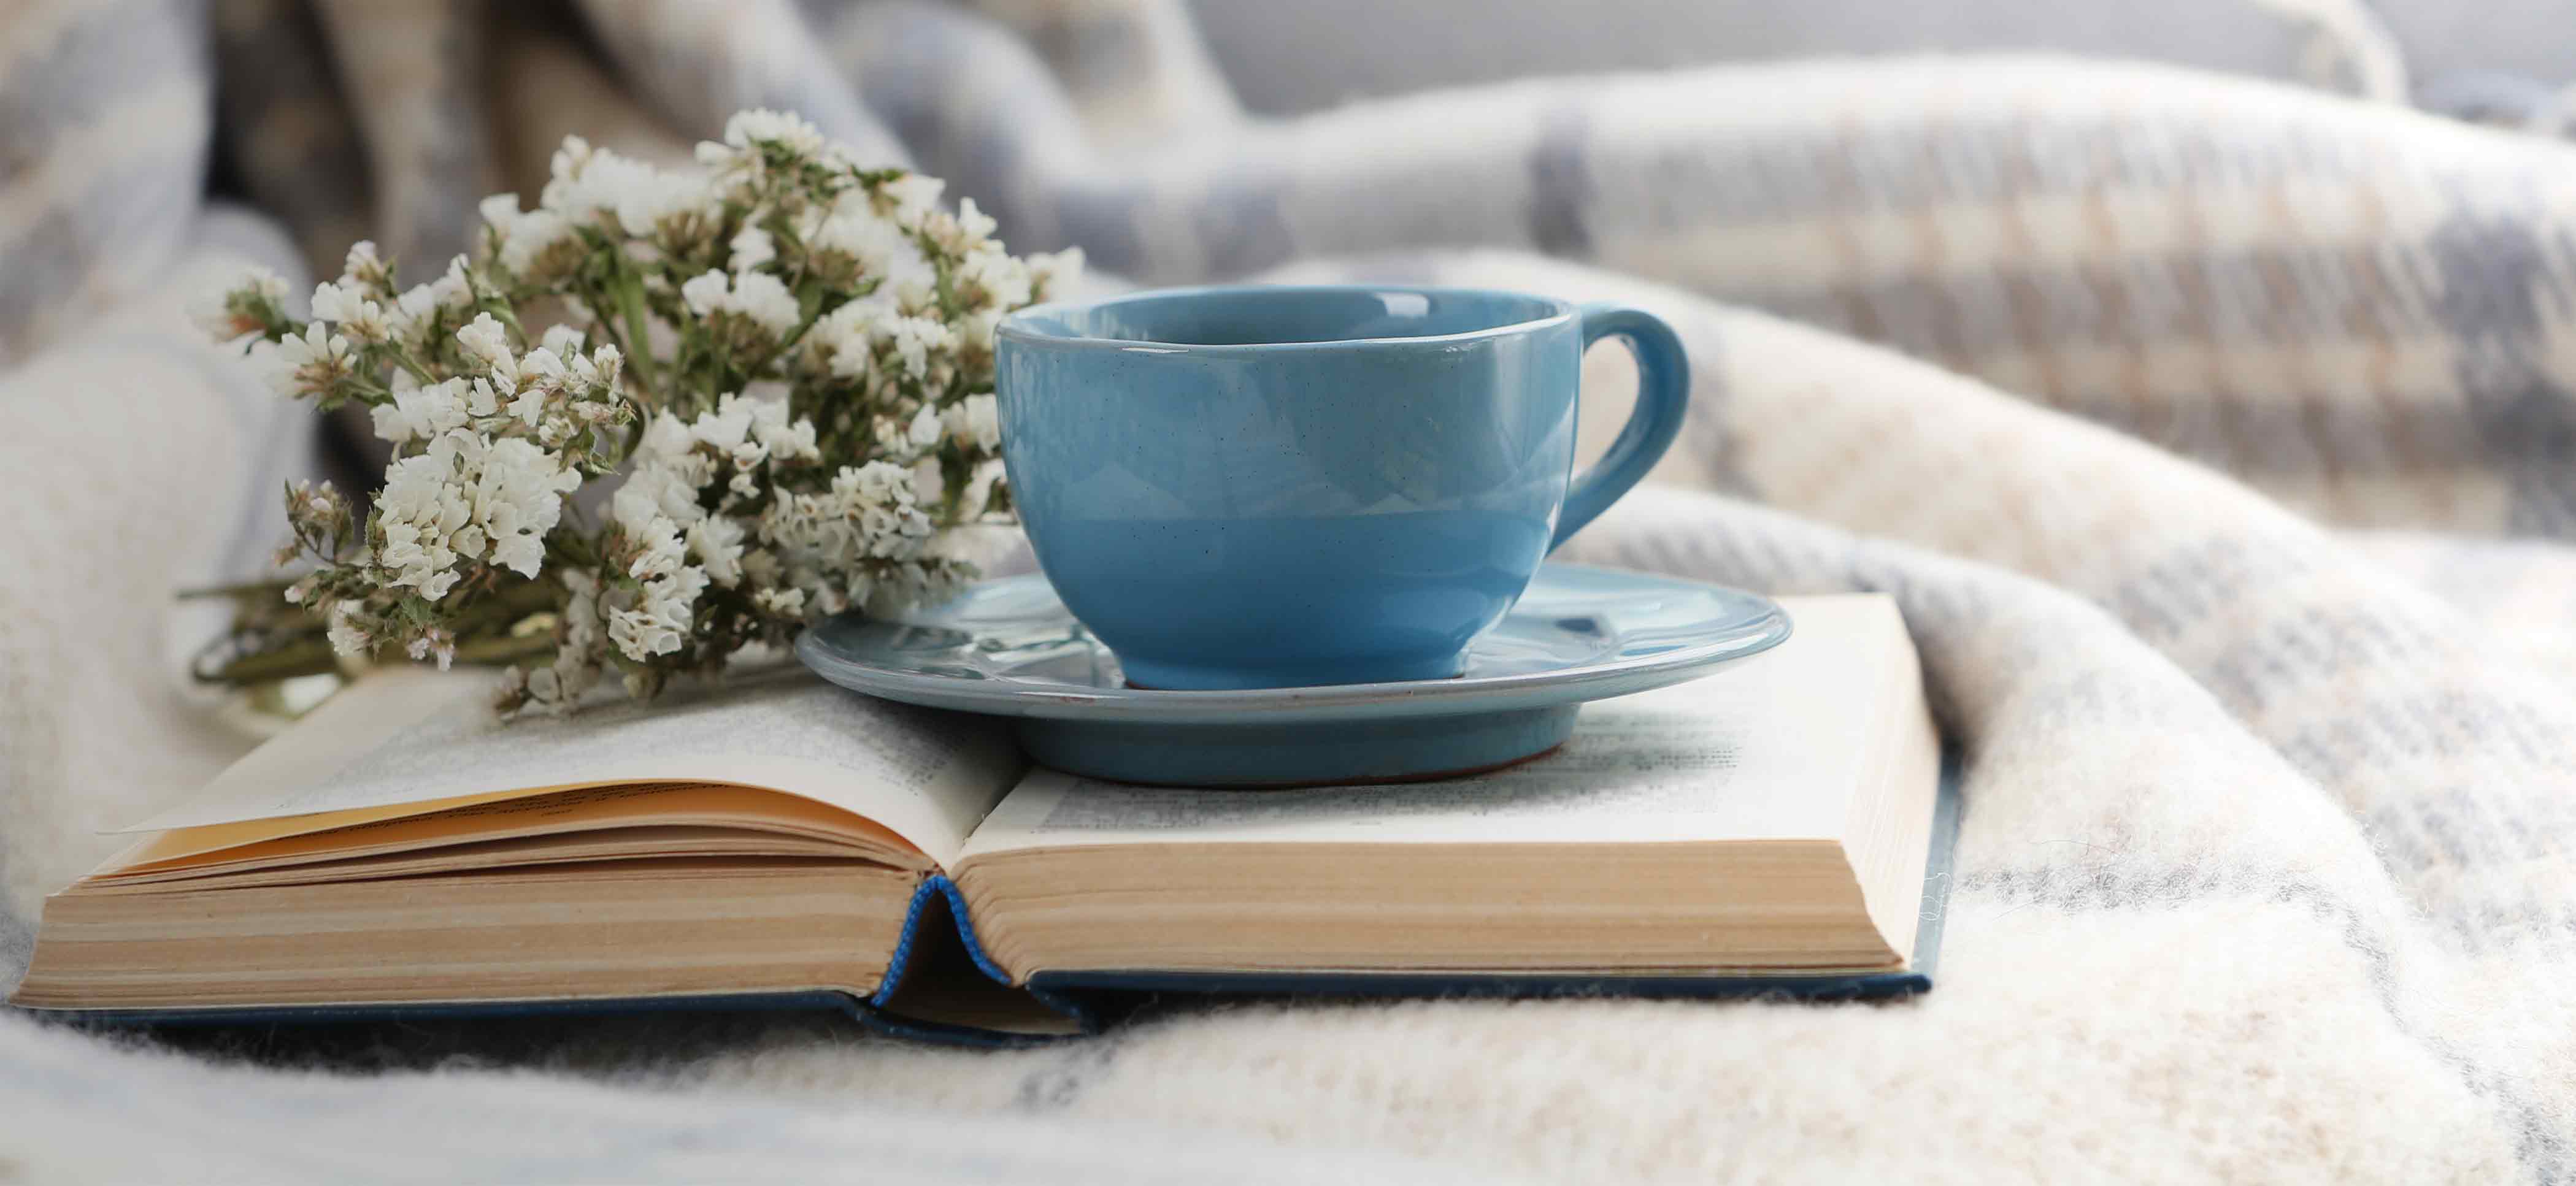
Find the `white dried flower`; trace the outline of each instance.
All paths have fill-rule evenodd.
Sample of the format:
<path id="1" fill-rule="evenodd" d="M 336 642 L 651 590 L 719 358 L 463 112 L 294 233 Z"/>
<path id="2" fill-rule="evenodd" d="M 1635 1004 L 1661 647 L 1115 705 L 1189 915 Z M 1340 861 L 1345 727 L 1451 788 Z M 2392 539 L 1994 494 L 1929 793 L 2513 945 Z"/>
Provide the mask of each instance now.
<path id="1" fill-rule="evenodd" d="M 991 394 L 975 394 L 966 397 L 943 413 L 945 432 L 948 438 L 961 446 L 992 452 L 999 448 L 1000 434 L 997 398 Z"/>
<path id="2" fill-rule="evenodd" d="M 892 315 L 890 305 L 881 302 L 855 301 L 843 305 L 818 321 L 804 339 L 812 362 L 838 378 L 864 378 L 874 370 L 873 346 L 878 320 Z"/>
<path id="3" fill-rule="evenodd" d="M 353 622 L 353 608 L 344 604 L 333 608 L 328 617 L 327 638 L 336 653 L 346 656 L 359 656 L 367 654 L 372 648 L 373 641 L 370 635 Z"/>
<path id="4" fill-rule="evenodd" d="M 896 359 L 905 372 L 917 378 L 926 378 L 931 374 L 930 357 L 932 353 L 951 349 L 959 343 L 956 332 L 943 322 L 923 316 L 902 316 L 879 322 L 874 329 L 893 345 Z"/>
<path id="5" fill-rule="evenodd" d="M 438 306 L 460 310 L 472 307 L 474 296 L 465 256 L 459 255 L 452 258 L 446 273 L 428 286 L 429 294 Z"/>
<path id="6" fill-rule="evenodd" d="M 801 320 L 798 302 L 780 278 L 766 273 L 752 272 L 730 277 L 725 272 L 710 270 L 683 283 L 680 294 L 689 311 L 709 319 L 729 314 L 743 318 L 772 337 L 778 339 L 794 329 Z"/>
<path id="7" fill-rule="evenodd" d="M 377 437 L 398 444 L 433 438 L 465 425 L 469 417 L 467 396 L 471 383 L 459 377 L 428 386 L 396 391 L 392 403 L 377 406 L 371 410 L 372 425 Z"/>
<path id="8" fill-rule="evenodd" d="M 733 303 L 735 308 L 773 334 L 783 335 L 794 328 L 800 319 L 798 305 L 794 295 L 778 277 L 764 273 L 750 273 L 737 278 L 734 285 Z"/>
<path id="9" fill-rule="evenodd" d="M 684 283 L 681 289 L 682 298 L 690 312 L 701 317 L 709 317 L 728 308 L 730 297 L 730 279 L 721 271 L 710 270 Z"/>
<path id="10" fill-rule="evenodd" d="M 944 180 L 919 174 L 907 174 L 887 183 L 881 190 L 893 204 L 890 214 L 899 223 L 907 227 L 917 227 L 925 217 L 936 210 L 938 201 L 945 188 Z"/>
<path id="11" fill-rule="evenodd" d="M 340 283 L 342 287 L 357 290 L 372 297 L 389 298 L 394 294 L 391 269 L 379 256 L 376 244 L 370 240 L 358 240 L 345 253 L 343 273 Z"/>
<path id="12" fill-rule="evenodd" d="M 816 427 L 808 418 L 789 419 L 787 405 L 783 402 L 762 405 L 776 409 L 774 413 L 755 417 L 753 428 L 754 436 L 767 451 L 771 462 L 809 462 L 819 459 Z"/>
<path id="13" fill-rule="evenodd" d="M 513 391 L 517 389 L 517 361 L 511 350 L 506 328 L 489 313 L 479 313 L 472 322 L 458 330 L 455 336 L 467 358 L 478 365 L 489 368 L 496 382 Z"/>
<path id="14" fill-rule="evenodd" d="M 454 633 L 441 627 L 430 627 L 410 642 L 406 649 L 409 658 L 417 662 L 433 657 L 440 670 L 450 669 L 456 650 L 456 639 Z"/>
<path id="15" fill-rule="evenodd" d="M 542 568 L 544 535 L 560 520 L 563 495 L 578 487 L 580 477 L 557 456 L 522 438 L 492 440 L 466 429 L 451 429 L 435 438 L 423 454 L 399 459 L 388 467 L 386 485 L 378 500 L 376 524 L 385 539 L 374 555 L 378 566 L 390 570 L 389 585 L 415 588 L 432 602 L 445 596 L 460 576 L 455 564 L 482 559 L 532 578 Z"/>
<path id="16" fill-rule="evenodd" d="M 729 269 L 738 274 L 750 271 L 773 261 L 776 257 L 775 246 L 771 236 L 760 228 L 745 226 L 729 243 Z"/>
<path id="17" fill-rule="evenodd" d="M 1033 300 L 1042 301 L 1057 299 L 1065 288 L 1080 278 L 1086 265 L 1086 255 L 1078 245 L 1057 253 L 1035 253 L 1026 257 L 1026 266 L 1031 278 Z"/>
<path id="18" fill-rule="evenodd" d="M 316 286 L 310 304 L 315 320 L 335 323 L 333 327 L 359 342 L 383 342 L 391 340 L 394 335 L 392 319 L 383 306 L 355 284 L 326 282 Z"/>
<path id="19" fill-rule="evenodd" d="M 328 334 L 322 322 L 309 322 L 303 336 L 286 335 L 272 346 L 264 343 L 256 349 L 265 364 L 272 387 L 284 395 L 316 398 L 329 395 L 340 383 L 355 375 L 355 366 L 350 344 L 344 336 Z"/>
<path id="20" fill-rule="evenodd" d="M 480 203 L 480 213 L 498 236 L 497 260 L 505 269 L 524 278 L 542 281 L 557 278 L 576 266 L 583 253 L 573 221 L 557 210 L 542 208 L 522 212 L 516 194 L 494 194 Z"/>
<path id="21" fill-rule="evenodd" d="M 738 584 L 742 575 L 741 562 L 746 534 L 741 524 L 731 517 L 716 516 L 701 520 L 690 527 L 686 535 L 689 553 L 696 558 L 717 585 L 730 588 Z"/>
<path id="22" fill-rule="evenodd" d="M 766 109 L 754 109 L 736 113 L 728 119 L 723 134 L 724 143 L 735 148 L 746 148 L 763 144 L 775 145 L 800 155 L 814 155 L 826 146 L 821 134 L 812 123 L 795 114 Z"/>
<path id="23" fill-rule="evenodd" d="M 1031 299 L 1033 284 L 1028 265 L 997 249 L 976 251 L 966 256 L 958 269 L 957 277 L 960 287 L 970 293 L 979 305 L 999 311 L 1025 306 Z"/>
<path id="24" fill-rule="evenodd" d="M 935 281 L 936 271 L 904 228 L 874 210 L 865 200 L 844 201 L 807 236 L 810 247 L 819 255 L 818 265 L 849 282 L 872 278 L 882 281 L 880 291 L 889 292 L 908 285 Z"/>

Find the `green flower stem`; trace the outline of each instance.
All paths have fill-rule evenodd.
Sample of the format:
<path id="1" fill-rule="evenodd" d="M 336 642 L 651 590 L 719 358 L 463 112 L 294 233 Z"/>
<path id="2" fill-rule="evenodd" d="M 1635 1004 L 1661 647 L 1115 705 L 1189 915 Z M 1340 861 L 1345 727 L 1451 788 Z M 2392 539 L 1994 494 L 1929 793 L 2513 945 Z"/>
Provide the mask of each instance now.
<path id="1" fill-rule="evenodd" d="M 410 357 L 407 352 L 388 347 L 386 352 L 388 356 L 424 386 L 432 385 L 437 382 L 424 366 Z"/>
<path id="2" fill-rule="evenodd" d="M 214 586 L 206 586 L 179 590 L 172 595 L 179 600 L 200 600 L 220 597 L 239 601 L 262 597 L 272 600 L 282 599 L 284 590 L 293 582 L 279 579 Z"/>
<path id="3" fill-rule="evenodd" d="M 488 598 L 454 616 L 453 628 L 461 639 L 485 626 L 499 626 L 505 628 L 530 614 L 553 609 L 561 599 L 564 588 L 554 580 L 542 578 L 503 587 Z"/>
<path id="4" fill-rule="evenodd" d="M 556 646 L 551 633 L 526 635 L 497 635 L 459 642 L 454 661 L 465 664 L 496 666 L 551 656 Z"/>
<path id="5" fill-rule="evenodd" d="M 652 398 L 654 382 L 654 362 L 649 350 L 649 322 L 640 273 L 621 251 L 612 246 L 611 250 L 617 262 L 615 293 L 632 347 L 627 351 L 628 369 L 636 374 L 648 397 Z M 653 402 L 658 409 L 662 403 L 656 398 Z"/>
<path id="6" fill-rule="evenodd" d="M 757 380 L 764 371 L 798 343 L 819 320 L 823 313 L 820 300 L 800 294 L 800 303 L 808 308 L 800 323 L 773 348 L 764 355 L 745 373 L 747 381 Z"/>
<path id="7" fill-rule="evenodd" d="M 496 664 L 551 652 L 554 643 L 550 632 L 527 636 L 511 635 L 510 628 L 532 614 L 554 609 L 561 599 L 562 587 L 550 580 L 533 580 L 505 587 L 487 599 L 456 615 L 449 627 L 459 638 L 457 654 L 459 661 Z M 339 670 L 339 663 L 319 620 L 307 615 L 287 642 L 232 659 L 211 673 L 199 673 L 199 680 L 233 686 L 247 686 Z M 228 596 L 238 599 L 265 591 L 259 582 L 190 592 L 181 596 Z"/>
<path id="8" fill-rule="evenodd" d="M 339 671 L 338 658 L 326 637 L 318 632 L 301 636 L 285 645 L 237 657 L 210 674 L 198 674 L 199 681 L 238 687 L 251 686 L 293 678 Z"/>

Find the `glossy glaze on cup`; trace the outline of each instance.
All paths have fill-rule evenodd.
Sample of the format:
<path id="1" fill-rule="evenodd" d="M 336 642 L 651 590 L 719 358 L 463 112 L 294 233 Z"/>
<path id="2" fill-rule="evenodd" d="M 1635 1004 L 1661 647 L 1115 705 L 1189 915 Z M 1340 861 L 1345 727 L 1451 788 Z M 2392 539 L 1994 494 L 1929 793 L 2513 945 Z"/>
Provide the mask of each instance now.
<path id="1" fill-rule="evenodd" d="M 1109 646 L 1137 684 L 1178 689 L 1273 687 L 1440 678 L 1458 673 L 1467 644 L 1508 610 L 1553 545 L 1624 490 L 1663 449 L 1680 417 L 1679 349 L 1661 323 L 1627 311 L 1580 312 L 1562 301 L 1505 292 L 1375 287 L 1247 287 L 1147 293 L 1088 306 L 1046 306 L 1011 317 L 1000 332 L 998 381 L 1009 479 L 1042 568 L 1074 614 Z M 1591 332 L 1634 334 L 1665 392 L 1649 399 L 1586 493 L 1592 505 L 1567 505 L 1586 317 L 1602 323 Z"/>

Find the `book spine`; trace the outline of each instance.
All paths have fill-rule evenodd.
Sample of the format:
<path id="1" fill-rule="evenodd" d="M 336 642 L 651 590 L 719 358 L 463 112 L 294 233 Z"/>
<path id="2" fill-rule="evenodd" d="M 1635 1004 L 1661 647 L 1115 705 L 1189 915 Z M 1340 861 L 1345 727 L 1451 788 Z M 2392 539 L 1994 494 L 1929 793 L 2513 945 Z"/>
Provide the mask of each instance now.
<path id="1" fill-rule="evenodd" d="M 977 972 L 994 982 L 1026 993 L 1047 1008 L 1074 1021 L 1085 1034 L 1099 1032 L 1104 1022 L 1095 1012 L 1062 995 L 1035 986 L 1017 985 L 989 956 L 976 933 L 963 892 L 946 874 L 933 874 L 918 885 L 913 896 L 894 953 L 876 991 L 864 1000 L 865 1021 L 887 1032 L 940 1040 L 1012 1045 L 1025 1044 L 1013 1035 L 910 1022 L 889 1009 L 913 963 L 921 957 L 920 944 L 937 934 L 944 917 Z"/>
<path id="2" fill-rule="evenodd" d="M 894 952 L 890 958 L 875 991 L 866 998 L 866 1003 L 873 1007 L 881 1007 L 889 1001 L 900 986 L 914 953 L 916 942 L 921 935 L 924 918 L 930 907 L 940 901 L 940 894 L 932 883 L 945 878 L 935 876 L 918 885 L 909 903 Z"/>

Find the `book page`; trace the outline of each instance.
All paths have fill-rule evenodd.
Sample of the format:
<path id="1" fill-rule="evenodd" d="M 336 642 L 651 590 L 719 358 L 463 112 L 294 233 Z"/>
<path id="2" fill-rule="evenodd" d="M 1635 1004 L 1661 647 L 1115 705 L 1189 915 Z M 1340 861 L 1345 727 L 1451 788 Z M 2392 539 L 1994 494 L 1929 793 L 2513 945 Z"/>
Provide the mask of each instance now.
<path id="1" fill-rule="evenodd" d="M 422 813 L 344 823 L 309 831 L 317 819 L 346 819 L 350 813 L 202 826 L 155 833 L 92 877 L 127 879 L 210 869 L 342 858 L 369 852 L 435 848 L 497 839 L 636 826 L 689 824 L 736 831 L 832 838 L 882 859 L 917 858 L 908 842 L 874 822 L 804 797 L 749 789 L 737 785 L 623 783 L 526 794 L 441 808 Z"/>
<path id="2" fill-rule="evenodd" d="M 1012 848 L 1110 844 L 1269 842 L 1367 843 L 1626 842 L 1841 838 L 1878 715 L 1863 702 L 1886 683 L 1880 676 L 1910 645 L 1892 603 L 1881 596 L 1784 598 L 1794 621 L 1793 637 L 1771 652 L 1682 685 L 1585 705 L 1571 740 L 1555 754 L 1488 774 L 1428 783 L 1259 791 L 1145 788 L 1038 770 L 1010 793 L 970 840 L 964 856 Z"/>
<path id="3" fill-rule="evenodd" d="M 612 696 L 568 717 L 503 721 L 489 708 L 490 678 L 398 671 L 367 678 L 229 769 L 202 793 L 126 831 L 156 831 L 315 816 L 309 828 L 256 830 L 246 841 L 582 786 L 634 783 L 735 783 L 798 795 L 873 820 L 944 865 L 1022 767 L 1001 722 L 880 701 L 834 687 L 791 663 L 734 676 L 719 687 L 682 685 L 649 706 Z"/>

